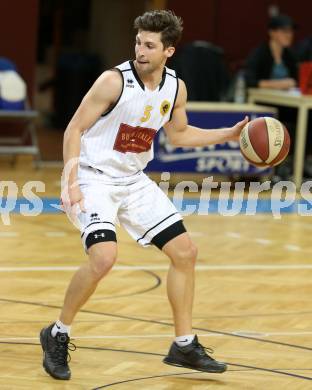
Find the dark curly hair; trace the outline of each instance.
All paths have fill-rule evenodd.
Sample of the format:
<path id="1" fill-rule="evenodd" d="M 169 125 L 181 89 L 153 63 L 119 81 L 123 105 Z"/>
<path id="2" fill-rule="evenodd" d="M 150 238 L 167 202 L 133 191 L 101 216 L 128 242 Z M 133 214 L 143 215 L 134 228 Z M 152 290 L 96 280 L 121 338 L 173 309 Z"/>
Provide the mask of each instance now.
<path id="1" fill-rule="evenodd" d="M 134 22 L 134 28 L 138 30 L 148 31 L 153 32 L 161 32 L 161 40 L 165 48 L 172 46 L 176 46 L 180 39 L 182 34 L 183 28 L 183 22 L 181 18 L 175 15 L 173 11 L 167 10 L 155 10 L 146 12 L 142 15 L 137 17 Z"/>

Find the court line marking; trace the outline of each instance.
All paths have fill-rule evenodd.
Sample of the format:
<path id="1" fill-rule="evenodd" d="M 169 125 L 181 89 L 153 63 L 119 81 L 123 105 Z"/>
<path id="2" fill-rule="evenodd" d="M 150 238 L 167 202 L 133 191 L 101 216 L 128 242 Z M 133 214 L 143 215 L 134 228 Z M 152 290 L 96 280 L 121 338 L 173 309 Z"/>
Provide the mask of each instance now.
<path id="1" fill-rule="evenodd" d="M 311 252 L 308 250 L 303 250 L 300 246 L 292 244 L 287 244 L 283 246 L 284 249 L 288 251 L 298 251 Z M 254 241 L 258 243 L 264 245 L 268 245 L 275 244 L 279 241 L 275 241 L 262 238 L 255 238 Z M 247 237 L 243 237 L 240 233 L 234 232 L 226 232 L 225 235 L 229 237 L 239 239 L 239 238 L 243 238 L 248 239 Z"/>
<path id="2" fill-rule="evenodd" d="M 229 332 L 209 329 L 205 328 L 197 327 L 193 327 L 193 329 L 203 332 L 207 332 L 217 334 L 222 334 L 226 336 L 247 340 L 275 345 L 284 346 L 284 347 L 298 349 L 311 352 L 312 348 L 304 345 L 298 345 L 279 341 L 256 337 L 238 334 L 233 334 Z M 117 319 L 136 321 L 144 323 L 157 324 L 163 326 L 169 326 L 171 329 L 175 325 L 171 322 L 165 322 L 156 320 L 148 319 L 126 315 L 94 311 L 90 310 L 82 309 L 79 311 L 82 313 L 97 315 Z M 3 302 L 21 304 L 34 306 L 57 309 L 57 310 L 61 309 L 61 306 L 57 305 L 46 304 L 38 302 L 33 302 L 17 300 L 2 298 L 0 298 L 0 301 Z"/>
<path id="3" fill-rule="evenodd" d="M 290 369 L 283 369 L 283 371 L 280 369 L 269 369 L 260 367 L 250 366 L 228 362 L 226 364 L 236 367 L 245 368 L 251 370 L 255 370 L 294 377 L 299 379 L 312 380 L 312 378 L 305 376 L 292 373 L 285 371 Z M 133 351 L 122 349 L 118 349 L 94 347 L 79 346 L 78 348 L 89 350 L 108 351 L 113 352 L 117 352 L 130 353 L 154 356 L 166 356 L 163 354 L 153 353 L 151 352 Z M 157 377 L 161 377 L 177 375 L 193 375 L 195 372 L 189 372 L 185 373 L 176 373 L 166 374 L 159 376 L 147 377 L 130 379 L 124 381 L 108 384 L 92 389 L 93 390 L 97 390 L 104 387 L 110 387 L 117 384 L 131 382 L 141 380 L 149 379 Z M 4 344 L 27 345 L 41 345 L 36 343 L 29 343 L 1 342 Z M 231 369 L 228 371 L 245 371 L 240 369 L 236 370 Z M 295 368 L 290 370 L 299 370 Z M 198 375 L 202 372 L 197 372 Z M 302 370 L 307 370 L 306 368 Z"/>
<path id="4" fill-rule="evenodd" d="M 308 380 L 311 381 L 312 377 L 309 377 L 292 373 L 284 371 L 273 369 L 269 369 L 260 367 L 245 365 L 226 362 L 226 364 L 231 365 L 236 367 L 240 367 L 271 373 L 288 376 L 300 379 Z M 90 390 L 97 390 L 109 387 L 116 385 L 132 382 L 145 380 L 149 379 L 162 378 L 170 376 L 172 376 L 185 375 L 183 374 L 177 373 L 179 374 L 167 374 L 159 375 L 144 377 L 134 378 L 121 381 L 114 382 L 93 388 Z"/>
<path id="5" fill-rule="evenodd" d="M 0 232 L 0 237 L 6 237 L 4 238 L 11 237 L 16 237 L 20 235 L 20 233 L 18 232 Z"/>
<path id="6" fill-rule="evenodd" d="M 171 334 L 162 334 L 140 335 L 132 335 L 124 334 L 122 335 L 93 335 L 81 336 L 79 335 L 75 336 L 71 336 L 71 340 L 81 340 L 109 339 L 154 339 L 169 338 L 171 339 L 175 337 Z M 255 337 L 288 336 L 302 336 L 311 335 L 312 331 L 294 332 L 265 332 L 243 331 L 234 331 L 230 334 L 237 335 L 244 335 L 246 334 L 251 337 Z M 0 341 L 11 341 L 34 340 L 38 340 L 38 337 L 0 337 Z M 198 333 L 197 336 L 200 337 L 225 337 L 225 334 L 220 334 L 208 333 L 202 334 Z"/>
<path id="7" fill-rule="evenodd" d="M 197 270 L 206 271 L 233 271 L 276 270 L 307 270 L 312 269 L 312 264 L 288 264 L 280 265 L 260 264 L 250 265 L 245 264 L 241 265 L 197 265 L 196 268 Z M 80 266 L 24 266 L 20 267 L 0 267 L 0 272 L 38 272 L 61 271 L 73 271 L 77 270 Z M 153 265 L 131 266 L 117 265 L 111 270 L 116 271 L 124 271 L 129 270 L 133 271 L 137 270 L 144 271 L 149 270 L 154 271 L 166 271 L 169 269 L 169 265 Z"/>
<path id="8" fill-rule="evenodd" d="M 299 246 L 291 244 L 287 244 L 283 247 L 286 249 L 290 251 L 300 251 L 301 249 Z"/>
<path id="9" fill-rule="evenodd" d="M 58 231 L 51 231 L 49 232 L 45 232 L 45 235 L 48 237 L 63 237 L 67 235 L 67 233 L 66 232 Z"/>
<path id="10" fill-rule="evenodd" d="M 202 236 L 205 234 L 202 232 L 192 231 L 188 231 L 189 235 L 192 236 L 196 237 L 197 236 Z"/>
<path id="11" fill-rule="evenodd" d="M 272 244 L 272 241 L 267 239 L 260 238 L 256 238 L 255 241 L 256 242 L 263 245 L 267 245 Z"/>
<path id="12" fill-rule="evenodd" d="M 226 232 L 226 234 L 228 237 L 235 238 L 241 238 L 241 234 L 236 232 Z"/>

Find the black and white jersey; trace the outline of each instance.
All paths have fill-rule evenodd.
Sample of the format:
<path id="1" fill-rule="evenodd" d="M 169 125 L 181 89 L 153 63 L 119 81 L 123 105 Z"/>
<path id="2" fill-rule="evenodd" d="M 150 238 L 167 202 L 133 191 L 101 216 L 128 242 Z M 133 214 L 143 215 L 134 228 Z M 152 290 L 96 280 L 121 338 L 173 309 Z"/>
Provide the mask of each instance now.
<path id="1" fill-rule="evenodd" d="M 178 91 L 178 79 L 174 70 L 164 67 L 161 83 L 154 91 L 149 90 L 140 79 L 132 61 L 128 61 L 114 68 L 121 73 L 123 85 L 121 94 L 115 105 L 98 119 L 95 124 L 83 133 L 81 141 L 80 163 L 81 167 L 91 167 L 100 171 L 108 178 L 117 178 L 128 177 L 142 171 L 153 157 L 153 140 L 157 132 L 164 124 L 170 120 Z"/>

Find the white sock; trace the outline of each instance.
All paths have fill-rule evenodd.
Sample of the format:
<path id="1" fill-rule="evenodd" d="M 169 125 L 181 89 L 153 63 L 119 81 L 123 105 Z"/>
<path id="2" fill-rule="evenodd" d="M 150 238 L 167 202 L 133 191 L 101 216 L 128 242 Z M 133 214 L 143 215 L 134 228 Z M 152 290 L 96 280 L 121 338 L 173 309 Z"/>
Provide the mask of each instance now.
<path id="1" fill-rule="evenodd" d="M 53 337 L 55 337 L 57 333 L 67 333 L 69 337 L 70 336 L 70 332 L 71 326 L 63 324 L 60 320 L 57 320 L 51 331 L 52 338 Z"/>
<path id="2" fill-rule="evenodd" d="M 190 334 L 192 335 L 188 335 L 180 336 L 176 337 L 175 340 L 176 344 L 181 347 L 191 344 L 195 337 L 195 335 Z"/>

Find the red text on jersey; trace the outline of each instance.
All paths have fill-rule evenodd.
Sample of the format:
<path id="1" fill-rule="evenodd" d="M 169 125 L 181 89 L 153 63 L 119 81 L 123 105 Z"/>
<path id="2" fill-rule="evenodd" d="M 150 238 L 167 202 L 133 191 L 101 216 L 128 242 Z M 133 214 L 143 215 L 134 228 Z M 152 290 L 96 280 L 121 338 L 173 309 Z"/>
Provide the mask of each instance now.
<path id="1" fill-rule="evenodd" d="M 152 143 L 157 131 L 153 129 L 138 126 L 134 127 L 127 124 L 122 123 L 119 128 L 118 133 L 115 140 L 114 146 L 114 150 L 124 153 L 128 152 L 137 153 L 145 152 L 151 149 Z"/>

